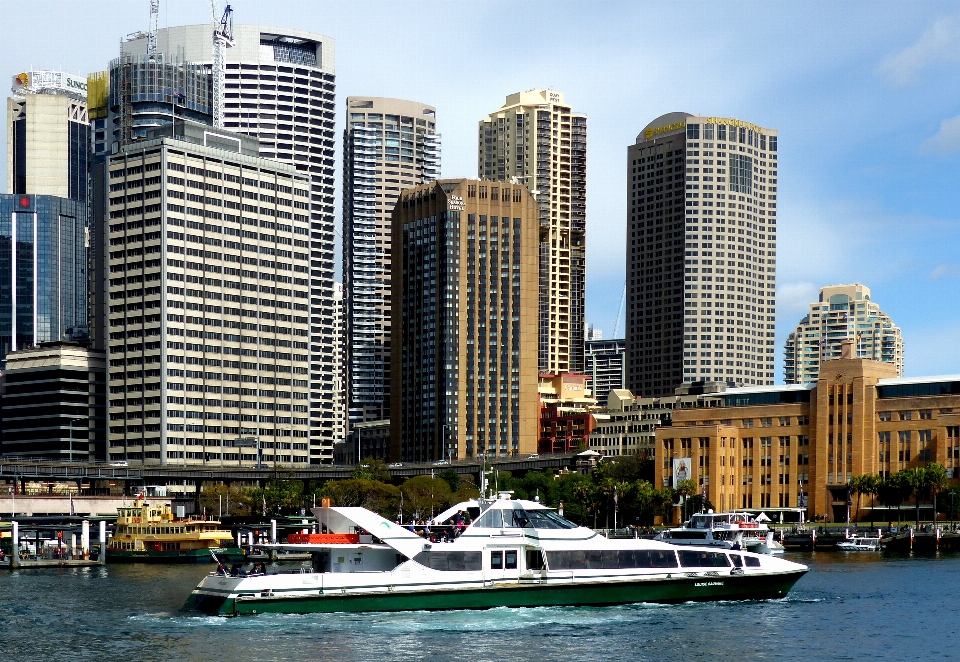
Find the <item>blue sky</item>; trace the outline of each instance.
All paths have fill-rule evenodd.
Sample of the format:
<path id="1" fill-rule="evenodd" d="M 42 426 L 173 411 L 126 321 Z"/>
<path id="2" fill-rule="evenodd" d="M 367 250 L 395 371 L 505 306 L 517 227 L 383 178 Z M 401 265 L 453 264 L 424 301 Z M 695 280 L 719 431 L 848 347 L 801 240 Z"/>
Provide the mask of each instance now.
<path id="1" fill-rule="evenodd" d="M 513 92 L 542 86 L 561 91 L 575 110 L 588 114 L 588 319 L 611 337 L 623 286 L 627 147 L 650 120 L 671 110 L 734 117 L 780 130 L 777 348 L 823 285 L 859 281 L 872 288 L 873 297 L 904 331 L 907 375 L 960 373 L 960 186 L 960 4 L 943 2 L 736 2 L 296 2 L 233 0 L 236 22 L 299 27 L 331 36 L 337 41 L 338 137 L 345 96 L 356 94 L 403 97 L 436 105 L 443 139 L 443 176 L 476 176 L 476 122 Z M 121 36 L 147 27 L 148 0 L 54 2 L 0 3 L 0 17 L 11 26 L 0 52 L 3 76 L 11 76 L 28 67 L 59 68 L 78 74 L 101 69 L 117 54 Z M 205 22 L 209 15 L 206 0 L 160 0 L 160 26 Z"/>

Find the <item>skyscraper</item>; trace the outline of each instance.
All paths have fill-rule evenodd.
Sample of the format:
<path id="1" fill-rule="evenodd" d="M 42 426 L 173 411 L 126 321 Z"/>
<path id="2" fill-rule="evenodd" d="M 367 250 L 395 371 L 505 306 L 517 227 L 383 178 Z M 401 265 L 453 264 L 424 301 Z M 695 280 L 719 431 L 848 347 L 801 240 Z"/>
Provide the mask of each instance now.
<path id="1" fill-rule="evenodd" d="M 0 194 L 0 360 L 8 352 L 36 346 L 45 342 L 87 338 L 87 250 L 85 242 L 87 208 L 85 203 L 56 196 L 20 194 Z"/>
<path id="2" fill-rule="evenodd" d="M 335 95 L 334 42 L 331 38 L 302 30 L 250 25 L 235 25 L 233 47 L 226 50 L 225 128 L 260 139 L 260 156 L 293 165 L 300 172 L 311 176 L 310 200 L 293 202 L 310 206 L 310 423 L 311 463 L 331 463 L 334 428 L 334 366 L 339 357 L 334 350 L 334 155 Z M 212 37 L 209 23 L 160 29 L 156 35 L 158 52 L 181 57 L 185 61 L 212 66 Z M 122 43 L 123 54 L 142 55 L 146 54 L 146 36 Z"/>
<path id="3" fill-rule="evenodd" d="M 108 159 L 109 196 L 108 311 L 109 460 L 150 464 L 237 465 L 256 463 L 306 465 L 312 458 L 308 445 L 309 188 L 311 177 L 288 164 L 260 157 L 256 138 L 178 120 L 177 124 L 153 130 L 143 140 L 124 144 Z"/>
<path id="4" fill-rule="evenodd" d="M 624 357 L 625 349 L 625 342 L 622 338 L 608 340 L 587 340 L 585 352 L 585 374 L 591 378 L 590 387 L 598 402 L 605 402 L 610 391 L 624 389 L 625 373 Z"/>
<path id="5" fill-rule="evenodd" d="M 870 288 L 859 284 L 837 285 L 820 288 L 819 301 L 810 304 L 808 313 L 786 339 L 784 360 L 786 384 L 800 384 L 818 382 L 821 362 L 841 358 L 841 343 L 848 339 L 856 341 L 853 347 L 855 357 L 894 364 L 898 378 L 903 375 L 904 347 L 901 331 L 871 298 Z"/>
<path id="6" fill-rule="evenodd" d="M 535 194 L 539 208 L 539 318 L 538 323 L 539 371 L 554 373 L 583 371 L 585 323 L 585 233 L 587 121 L 585 115 L 572 112 L 561 93 L 542 88 L 508 95 L 503 106 L 479 122 L 478 170 L 480 178 L 497 181 L 522 183 Z"/>
<path id="7" fill-rule="evenodd" d="M 16 194 L 50 195 L 83 202 L 87 201 L 87 161 L 89 134 L 86 97 L 86 79 L 57 71 L 27 71 L 14 78 L 13 97 L 7 99 L 7 191 Z"/>
<path id="8" fill-rule="evenodd" d="M 442 180 L 403 191 L 392 216 L 392 284 L 391 457 L 408 462 L 495 455 L 502 456 L 536 452 L 538 428 L 536 333 L 535 325 L 538 272 L 538 207 L 524 186 L 463 179 Z"/>
<path id="9" fill-rule="evenodd" d="M 347 423 L 345 390 L 344 385 L 344 361 L 336 361 L 334 367 L 334 378 L 333 401 L 334 419 L 333 437 L 336 443 L 345 439 L 347 434 Z M 338 356 L 342 356 L 344 349 L 344 332 L 345 328 L 343 316 L 343 285 L 340 281 L 335 283 L 334 296 L 335 336 L 334 351 Z"/>
<path id="10" fill-rule="evenodd" d="M 774 384 L 776 238 L 777 132 L 741 120 L 670 113 L 652 121 L 628 148 L 626 266 L 628 293 L 627 320 L 627 389 L 646 397 L 669 394 L 683 382 L 720 381 L 734 386 Z"/>
<path id="11" fill-rule="evenodd" d="M 417 102 L 375 97 L 347 97 L 347 126 L 344 132 L 343 227 L 343 257 L 345 341 L 345 360 L 349 422 L 354 423 L 389 419 L 390 413 L 391 287 L 391 233 L 390 218 L 401 191 L 437 179 L 440 168 L 440 137 L 436 130 L 436 112 L 434 107 Z"/>

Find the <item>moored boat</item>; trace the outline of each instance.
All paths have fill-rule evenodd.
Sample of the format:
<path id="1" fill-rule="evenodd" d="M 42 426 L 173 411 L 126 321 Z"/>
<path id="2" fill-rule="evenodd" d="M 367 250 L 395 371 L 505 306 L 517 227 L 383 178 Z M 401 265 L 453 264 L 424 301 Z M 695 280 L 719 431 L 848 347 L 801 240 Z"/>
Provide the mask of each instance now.
<path id="1" fill-rule="evenodd" d="M 773 539 L 773 532 L 764 521 L 753 518 L 750 514 L 741 512 L 727 513 L 716 513 L 710 511 L 692 515 L 690 519 L 681 526 L 660 533 L 653 539 L 671 544 L 693 546 L 702 546 L 733 550 L 744 550 L 760 554 L 779 555 L 784 551 L 783 545 Z"/>
<path id="2" fill-rule="evenodd" d="M 838 543 L 836 547 L 841 550 L 846 551 L 880 551 L 882 548 L 880 537 L 858 536 L 853 536 L 846 540 Z"/>
<path id="3" fill-rule="evenodd" d="M 432 542 L 363 508 L 333 507 L 313 509 L 323 533 L 309 535 L 306 542 L 279 545 L 275 548 L 310 552 L 312 566 L 295 573 L 228 572 L 224 566 L 202 580 L 183 607 L 226 616 L 271 612 L 286 613 L 475 609 L 498 607 L 596 606 L 641 602 L 666 602 L 782 598 L 807 570 L 805 566 L 782 559 L 748 552 L 673 545 L 642 539 L 608 539 L 587 528 L 577 526 L 537 502 L 501 498 L 480 502 L 480 515 L 451 542 Z"/>
<path id="4" fill-rule="evenodd" d="M 214 553 L 223 562 L 240 560 L 244 557 L 242 550 L 229 544 L 233 539 L 231 532 L 220 529 L 220 521 L 203 519 L 175 519 L 168 505 L 151 505 L 139 497 L 135 505 L 119 508 L 115 531 L 108 541 L 106 553 L 109 562 L 208 563 L 212 563 Z"/>

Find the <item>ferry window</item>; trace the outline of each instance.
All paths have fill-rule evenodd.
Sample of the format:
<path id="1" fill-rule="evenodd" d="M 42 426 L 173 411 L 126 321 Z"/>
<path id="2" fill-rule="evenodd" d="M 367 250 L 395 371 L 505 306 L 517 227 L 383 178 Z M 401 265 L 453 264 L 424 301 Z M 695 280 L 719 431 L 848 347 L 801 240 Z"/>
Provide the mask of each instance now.
<path id="1" fill-rule="evenodd" d="M 524 511 L 531 525 L 536 529 L 569 529 L 576 528 L 576 525 L 568 521 L 551 511 L 545 510 L 533 510 L 529 511 Z"/>
<path id="2" fill-rule="evenodd" d="M 725 554 L 715 552 L 689 551 L 682 550 L 678 552 L 681 566 L 686 567 L 730 567 L 730 562 Z"/>
<path id="3" fill-rule="evenodd" d="M 527 550 L 526 557 L 526 568 L 529 570 L 540 570 L 544 568 L 543 554 L 541 550 Z"/>
<path id="4" fill-rule="evenodd" d="M 482 515 L 473 525 L 475 528 L 503 528 L 503 523 L 501 513 L 502 511 L 498 509 L 490 509 Z"/>
<path id="5" fill-rule="evenodd" d="M 490 565 L 491 569 L 503 569 L 503 551 L 491 551 L 491 561 Z"/>
<path id="6" fill-rule="evenodd" d="M 748 567 L 760 567 L 760 561 L 758 557 L 751 557 L 747 556 L 749 557 L 745 557 L 746 565 Z"/>
<path id="7" fill-rule="evenodd" d="M 739 555 L 735 555 L 731 554 L 730 557 L 733 562 L 734 566 L 738 567 L 743 567 L 743 558 Z"/>
<path id="8" fill-rule="evenodd" d="M 417 554 L 414 560 L 424 566 L 441 571 L 453 571 L 482 570 L 481 551 L 452 551 L 448 552 L 440 551 L 430 551 Z"/>
<path id="9" fill-rule="evenodd" d="M 517 569 L 517 552 L 514 550 L 510 550 L 505 552 L 505 569 Z"/>
<path id="10" fill-rule="evenodd" d="M 510 528 L 522 528 L 531 526 L 530 522 L 524 510 L 520 509 L 521 510 L 502 510 L 504 522 L 504 526 Z"/>

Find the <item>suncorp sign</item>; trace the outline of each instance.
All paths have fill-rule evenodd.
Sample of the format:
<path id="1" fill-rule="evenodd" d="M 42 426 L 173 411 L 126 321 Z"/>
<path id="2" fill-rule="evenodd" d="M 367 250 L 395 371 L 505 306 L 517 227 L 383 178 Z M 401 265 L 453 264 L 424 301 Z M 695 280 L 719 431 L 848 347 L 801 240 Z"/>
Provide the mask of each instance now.
<path id="1" fill-rule="evenodd" d="M 80 77 L 57 71 L 30 71 L 21 73 L 13 77 L 12 88 L 13 93 L 18 96 L 23 96 L 26 92 L 39 93 L 65 94 L 80 100 L 86 99 L 87 91 L 87 78 Z"/>

